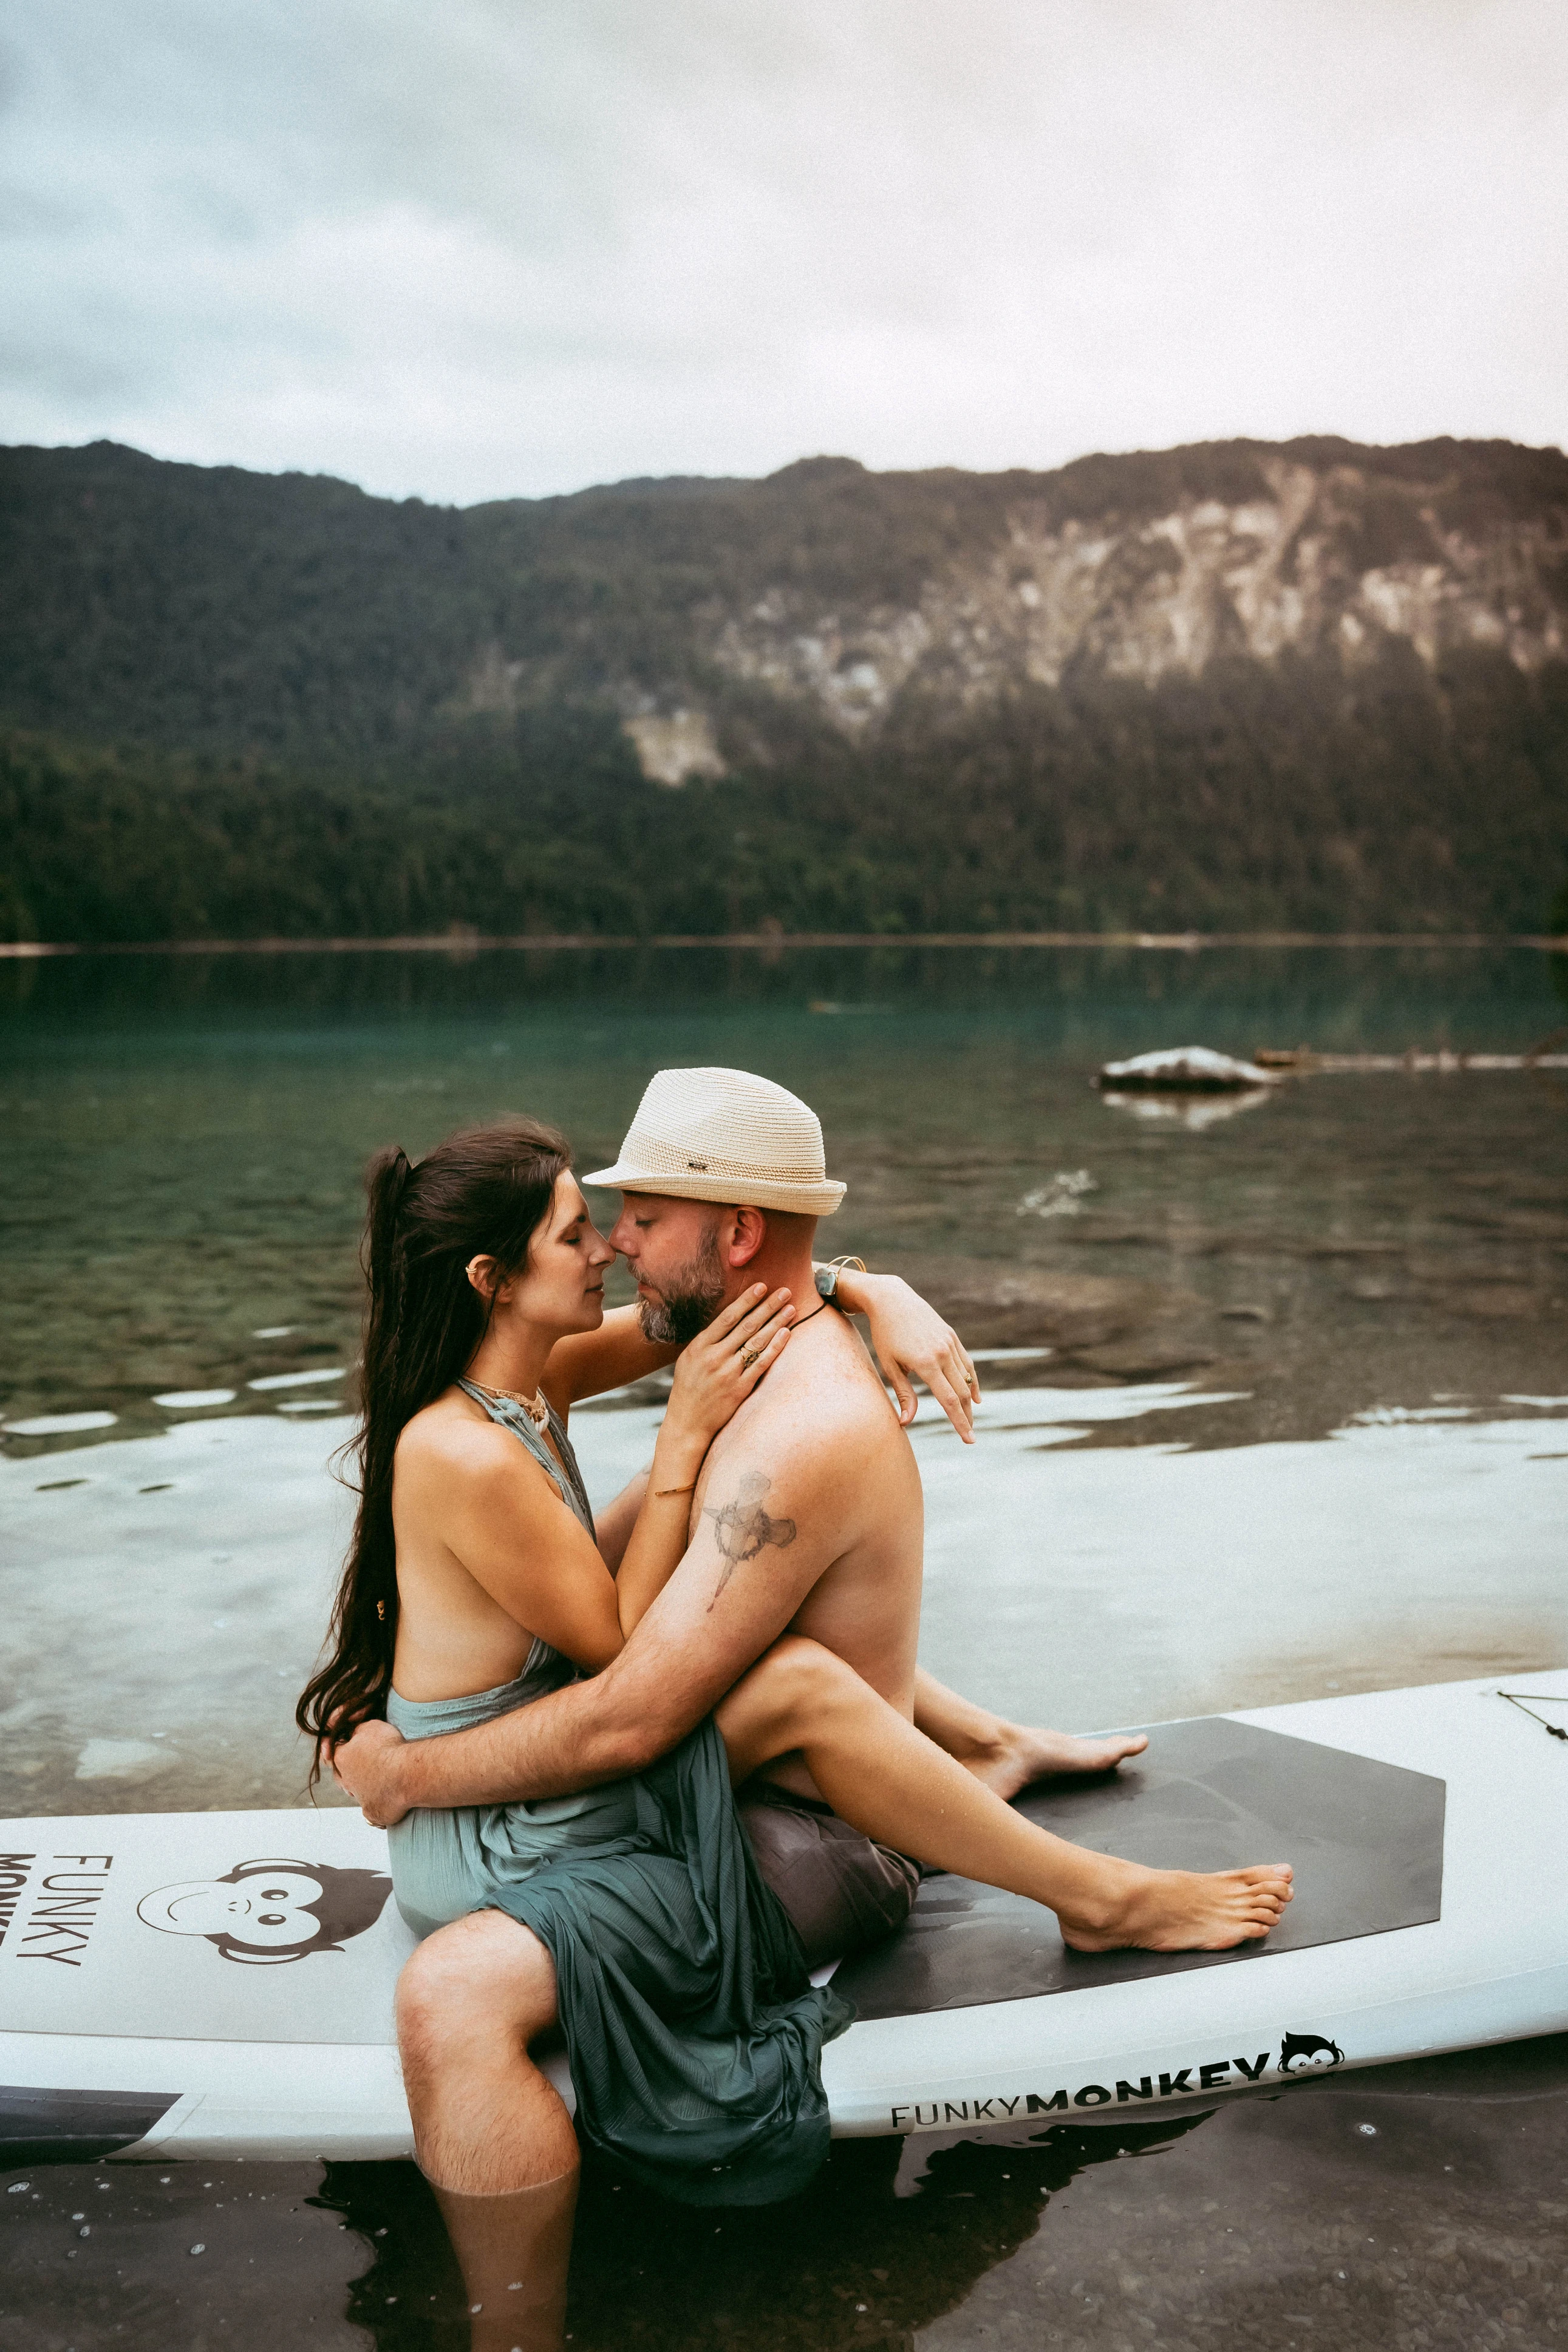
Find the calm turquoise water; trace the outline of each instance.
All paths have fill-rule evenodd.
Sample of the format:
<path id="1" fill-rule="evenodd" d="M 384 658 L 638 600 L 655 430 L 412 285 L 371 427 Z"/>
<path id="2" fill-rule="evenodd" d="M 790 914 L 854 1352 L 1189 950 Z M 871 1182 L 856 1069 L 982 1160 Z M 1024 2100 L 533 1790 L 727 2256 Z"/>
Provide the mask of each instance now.
<path id="1" fill-rule="evenodd" d="M 611 1154 L 649 1073 L 663 1063 L 724 1061 L 763 1070 L 812 1099 L 849 1193 L 831 1244 L 914 1273 L 979 1345 L 1046 1351 L 989 1363 L 981 1444 L 969 1454 L 930 1417 L 915 1435 L 929 1500 L 926 1660 L 991 1703 L 1084 1727 L 1568 1660 L 1568 1088 L 1551 1076 L 1318 1076 L 1199 1123 L 1108 1106 L 1089 1083 L 1100 1062 L 1158 1045 L 1530 1048 L 1568 1018 L 1555 963 L 1528 953 L 887 953 L 118 959 L 0 967 L 0 1591 L 8 1634 L 0 1811 L 58 1813 L 299 1802 L 303 1772 L 288 1717 L 319 1637 L 345 1516 L 326 1457 L 348 1432 L 357 1316 L 358 1168 L 383 1140 L 419 1150 L 461 1121 L 525 1107 L 564 1124 L 588 1166 Z M 1560 2329 L 1561 2231 L 1568 2202 L 1568 2057 L 1544 2042 L 1240 2105 L 1171 2131 L 841 2146 L 814 2195 L 784 2213 L 699 2223 L 601 2180 L 585 2202 L 572 2319 L 576 2347 L 1035 2347 L 1547 2344 Z M 463 2322 L 432 2209 L 411 2167 L 180 2167 L 13 2175 L 0 2331 L 26 2352 L 295 2344 L 457 2352 Z M 603 1496 L 647 1452 L 658 1405 L 651 1391 L 574 1423 L 590 1484 Z"/>
<path id="2" fill-rule="evenodd" d="M 850 1184 L 832 1246 L 920 1268 L 948 1296 L 972 1297 L 974 1270 L 1025 1265 L 1154 1286 L 1133 1320 L 1162 1336 L 1149 1365 L 1247 1351 L 1266 1389 L 1271 1431 L 1321 1430 L 1366 1403 L 1421 1402 L 1432 1387 L 1504 1391 L 1546 1349 L 1568 1220 L 1563 1169 L 1565 1089 L 1547 1077 L 1315 1078 L 1208 1128 L 1136 1118 L 1104 1104 L 1089 1082 L 1102 1059 L 1194 1039 L 1233 1051 L 1306 1041 L 1321 1049 L 1527 1048 L 1567 1017 L 1557 961 L 1536 953 L 970 953 L 408 956 L 131 958 L 0 965 L 0 1225 L 5 1259 L 0 1418 L 112 1411 L 120 1433 L 161 1426 L 153 1394 L 231 1385 L 257 1411 L 247 1381 L 351 1360 L 357 1318 L 358 1170 L 373 1147 L 394 1137 L 416 1152 L 458 1123 L 524 1107 L 562 1123 L 589 1166 L 611 1155 L 648 1074 L 663 1063 L 724 1062 L 759 1069 L 804 1093 L 822 1114 L 834 1167 Z"/>

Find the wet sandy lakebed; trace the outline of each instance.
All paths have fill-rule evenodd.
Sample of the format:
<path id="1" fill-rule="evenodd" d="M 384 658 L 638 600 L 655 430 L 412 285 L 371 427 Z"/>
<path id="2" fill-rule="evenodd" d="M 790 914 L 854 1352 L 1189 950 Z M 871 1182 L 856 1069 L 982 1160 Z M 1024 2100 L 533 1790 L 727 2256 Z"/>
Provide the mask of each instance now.
<path id="1" fill-rule="evenodd" d="M 850 1194 L 832 1244 L 910 1270 L 988 1354 L 981 1444 L 965 1453 L 926 1406 L 914 1437 L 929 1498 L 926 1661 L 989 1704 L 1082 1727 L 1568 1663 L 1568 1098 L 1542 1077 L 1315 1078 L 1226 1118 L 1105 1105 L 1087 1084 L 1097 1060 L 1161 1044 L 1530 1046 L 1562 1019 L 1545 959 L 1426 958 L 927 959 L 525 961 L 234 972 L 6 975 L 0 1059 L 6 1268 L 0 1511 L 7 1650 L 0 1799 L 8 1815 L 293 1804 L 303 1793 L 289 1713 L 318 1640 L 347 1506 L 326 1465 L 351 1425 L 356 1167 L 389 1134 L 417 1149 L 464 1118 L 526 1103 L 561 1119 L 586 1151 L 611 1149 L 647 1073 L 662 1060 L 763 1067 L 815 1100 Z M 1568 2037 L 1321 2080 L 1163 2123 L 841 2144 L 806 2197 L 774 2211 L 689 2215 L 595 2170 L 586 2185 L 569 2319 L 574 2347 L 1542 2346 L 1567 2334 Z M 461 2296 L 430 2201 L 411 2165 L 163 2164 L 26 2168 L 5 2177 L 0 2339 L 25 2351 L 463 2344 Z M 658 1407 L 653 1391 L 584 1411 L 574 1429 L 597 1496 L 646 1455 Z"/>

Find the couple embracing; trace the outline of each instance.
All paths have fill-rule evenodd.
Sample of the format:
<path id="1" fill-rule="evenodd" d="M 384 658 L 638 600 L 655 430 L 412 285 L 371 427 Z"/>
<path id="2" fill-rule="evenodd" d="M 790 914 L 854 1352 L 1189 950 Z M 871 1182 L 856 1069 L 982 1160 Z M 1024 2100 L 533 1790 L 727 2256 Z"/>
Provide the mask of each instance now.
<path id="1" fill-rule="evenodd" d="M 801 2188 L 827 2151 L 820 2050 L 851 2014 L 809 1971 L 903 1924 L 923 1864 L 994 1884 L 1048 1906 L 1074 1947 L 1223 1948 L 1268 1934 L 1290 1894 L 1284 1865 L 1206 1874 L 1152 1871 L 1071 1845 L 1032 1824 L 1005 1800 L 1045 1772 L 1106 1769 L 1144 1745 L 1139 1737 L 1090 1741 L 1006 1725 L 945 1689 L 917 1665 L 923 1506 L 907 1425 L 918 1376 L 968 1440 L 978 1383 L 956 1335 L 898 1278 L 814 1265 L 816 1223 L 840 1205 L 815 1114 L 779 1086 L 741 1071 L 666 1070 L 650 1083 L 616 1164 L 586 1179 L 623 1196 L 611 1234 L 595 1230 L 562 1135 L 521 1118 L 456 1136 L 415 1164 L 384 1152 L 370 1174 L 361 1505 L 323 1665 L 300 1700 L 300 1718 L 372 1820 L 388 1825 L 397 1902 L 423 1937 L 398 1987 L 398 2036 L 420 2164 L 436 2191 L 468 2285 L 476 2348 L 558 2345 L 579 2157 L 574 2125 L 530 2050 L 558 2021 L 565 2032 L 580 2131 L 633 2174 L 688 2203 L 766 2202 Z M 675 1364 L 652 1465 L 595 1519 L 566 1432 L 570 1405 Z M 603 1277 L 618 1252 L 637 1281 L 639 1307 L 605 1312 Z M 847 1316 L 863 1312 L 901 1402 L 896 1412 Z"/>

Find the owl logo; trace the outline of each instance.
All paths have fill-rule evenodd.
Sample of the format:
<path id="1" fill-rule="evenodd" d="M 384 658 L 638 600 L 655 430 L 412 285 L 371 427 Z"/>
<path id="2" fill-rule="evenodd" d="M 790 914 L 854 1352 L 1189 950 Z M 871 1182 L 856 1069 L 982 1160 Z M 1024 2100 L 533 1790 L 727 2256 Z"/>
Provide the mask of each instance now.
<path id="1" fill-rule="evenodd" d="M 147 1895 L 137 1906 L 142 1923 L 166 1933 L 206 1938 L 226 1959 L 255 1965 L 277 1965 L 341 1949 L 346 1940 L 375 1925 L 391 1890 L 391 1879 L 383 1873 L 282 1858 L 264 1858 L 239 1864 L 223 1877 L 171 1885 Z"/>
<path id="2" fill-rule="evenodd" d="M 1331 2070 L 1342 2063 L 1344 2053 L 1336 2043 L 1318 2034 L 1288 2032 L 1284 2035 L 1279 2061 L 1279 2072 L 1283 2075 L 1296 2076 Z"/>

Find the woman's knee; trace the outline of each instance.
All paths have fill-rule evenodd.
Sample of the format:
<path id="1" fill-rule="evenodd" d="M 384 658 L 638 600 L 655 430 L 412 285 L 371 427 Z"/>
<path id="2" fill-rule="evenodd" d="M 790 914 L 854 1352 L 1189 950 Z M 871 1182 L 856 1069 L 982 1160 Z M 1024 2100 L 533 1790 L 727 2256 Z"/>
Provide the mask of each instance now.
<path id="1" fill-rule="evenodd" d="M 829 1708 L 838 1705 L 859 1685 L 859 1678 L 839 1655 L 808 1637 L 788 1633 L 780 1638 L 740 1683 L 724 1704 L 727 1709 L 733 1704 L 736 1717 L 758 1727 L 764 1722 L 793 1746 L 808 1738 Z M 723 1708 L 719 1717 L 721 1732 L 725 1727 Z"/>
<path id="2" fill-rule="evenodd" d="M 475 2032 L 516 2033 L 525 2040 L 553 2021 L 556 2004 L 555 1968 L 548 1949 L 531 1931 L 500 1911 L 484 1911 L 458 1920 L 429 1936 L 412 1954 L 400 1977 L 396 1993 L 397 2036 L 405 2051 L 465 2041 Z"/>
<path id="3" fill-rule="evenodd" d="M 851 1689 L 862 1686 L 860 1675 L 837 1653 L 807 1635 L 789 1634 L 781 1637 L 762 1664 L 773 1665 L 785 1688 L 793 1690 L 803 1703 L 842 1696 Z"/>

